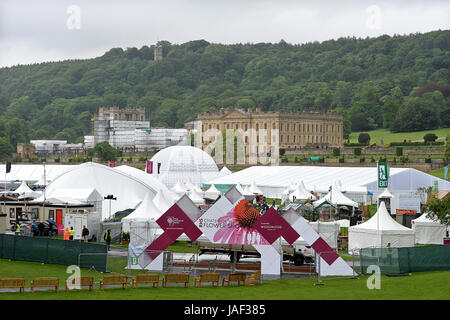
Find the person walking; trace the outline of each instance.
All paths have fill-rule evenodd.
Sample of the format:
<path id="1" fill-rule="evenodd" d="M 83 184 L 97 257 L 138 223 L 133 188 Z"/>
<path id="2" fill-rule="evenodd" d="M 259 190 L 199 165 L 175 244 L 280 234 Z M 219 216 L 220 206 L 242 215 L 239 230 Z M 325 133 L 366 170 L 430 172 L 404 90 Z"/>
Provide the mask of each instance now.
<path id="1" fill-rule="evenodd" d="M 73 240 L 74 238 L 74 232 L 75 232 L 73 228 L 74 227 L 70 227 L 70 232 L 69 230 L 70 237 L 69 235 L 69 240 Z"/>
<path id="2" fill-rule="evenodd" d="M 53 235 L 53 224 L 51 223 L 49 223 L 49 237 L 52 237 Z"/>
<path id="3" fill-rule="evenodd" d="M 18 222 L 16 222 L 16 226 L 15 235 L 19 235 L 21 230 L 20 223 Z"/>
<path id="4" fill-rule="evenodd" d="M 89 230 L 85 227 L 87 226 L 83 226 L 82 233 L 82 237 L 84 241 L 84 242 L 88 242 L 89 234 Z"/>
<path id="5" fill-rule="evenodd" d="M 34 219 L 31 225 L 31 228 L 33 236 L 37 236 L 37 229 L 36 220 Z"/>
<path id="6" fill-rule="evenodd" d="M 109 249 L 111 241 L 111 231 L 112 230 L 108 229 L 104 236 L 104 239 L 106 243 L 108 250 L 109 252 Z"/>
<path id="7" fill-rule="evenodd" d="M 64 240 L 69 240 L 70 236 L 70 233 L 69 228 L 66 228 L 64 232 Z"/>
<path id="8" fill-rule="evenodd" d="M 38 227 L 38 232 L 40 237 L 43 236 L 44 236 L 45 225 L 41 222 L 40 221 L 37 227 Z"/>

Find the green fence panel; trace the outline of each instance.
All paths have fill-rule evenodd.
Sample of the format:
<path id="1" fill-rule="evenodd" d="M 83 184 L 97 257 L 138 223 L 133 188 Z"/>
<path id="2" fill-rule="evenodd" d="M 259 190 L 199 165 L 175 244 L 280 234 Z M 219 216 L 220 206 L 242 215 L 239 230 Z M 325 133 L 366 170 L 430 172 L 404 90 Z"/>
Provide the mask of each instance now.
<path id="1" fill-rule="evenodd" d="M 17 236 L 15 243 L 15 255 L 14 259 L 17 260 L 27 261 L 42 262 L 47 262 L 47 238 L 35 238 L 31 237 Z"/>
<path id="2" fill-rule="evenodd" d="M 6 235 L 0 234 L 0 258 L 15 260 L 30 261 L 54 264 L 67 265 L 79 265 L 83 268 L 92 268 L 98 271 L 106 271 L 107 261 L 107 246 L 103 244 L 97 244 L 73 241 L 35 237 L 31 237 L 10 235 Z"/>
<path id="3" fill-rule="evenodd" d="M 80 251 L 79 246 L 80 248 L 80 243 L 75 241 L 61 240 L 53 239 L 49 239 L 48 246 L 48 263 L 56 264 L 69 265 L 78 265 L 78 255 Z"/>
<path id="4" fill-rule="evenodd" d="M 438 246 L 426 246 L 420 247 L 410 248 L 409 256 L 410 264 L 410 272 L 431 271 L 446 270 L 450 270 L 450 245 L 440 245 Z"/>
<path id="5" fill-rule="evenodd" d="M 14 259 L 15 253 L 14 255 L 15 247 L 15 236 L 13 235 L 1 235 L 2 243 L 2 248 L 1 257 L 5 259 Z"/>
<path id="6" fill-rule="evenodd" d="M 80 242 L 80 248 L 79 265 L 81 268 L 96 269 L 94 270 L 105 272 L 107 268 L 107 252 L 108 254 L 107 246 L 103 244 L 95 244 Z"/>
<path id="7" fill-rule="evenodd" d="M 368 274 L 367 270 L 370 265 L 376 265 L 380 267 L 380 272 L 383 274 L 401 274 L 413 272 L 431 271 L 446 270 L 450 270 L 450 245 L 431 245 L 433 246 L 428 246 L 404 248 L 369 248 L 361 249 L 360 254 L 361 272 L 364 274 Z"/>

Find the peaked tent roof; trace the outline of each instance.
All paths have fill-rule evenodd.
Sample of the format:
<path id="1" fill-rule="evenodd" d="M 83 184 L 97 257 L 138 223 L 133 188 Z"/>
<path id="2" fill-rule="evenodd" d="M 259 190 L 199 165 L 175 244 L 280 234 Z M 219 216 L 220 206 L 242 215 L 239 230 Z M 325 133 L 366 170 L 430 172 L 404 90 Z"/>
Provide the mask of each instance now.
<path id="1" fill-rule="evenodd" d="M 155 204 L 152 198 L 153 198 L 153 194 L 149 192 L 141 203 L 131 214 L 126 217 L 122 219 L 122 221 L 139 220 L 143 220 L 145 221 L 153 219 L 157 220 L 162 214 L 163 213 Z"/>
<path id="2" fill-rule="evenodd" d="M 412 220 L 412 224 L 418 223 L 429 224 L 435 224 L 439 225 L 441 224 L 438 218 L 434 219 L 429 217 L 427 217 L 427 213 L 423 213 L 420 217 L 417 218 Z"/>
<path id="3" fill-rule="evenodd" d="M 326 201 L 334 205 L 344 205 L 354 207 L 358 207 L 358 203 L 348 198 L 343 194 L 335 187 L 327 194 L 327 195 L 313 203 L 315 207 L 320 205 L 321 204 Z"/>
<path id="4" fill-rule="evenodd" d="M 315 199 L 315 197 L 309 192 L 304 188 L 304 186 L 303 182 L 299 182 L 301 183 L 297 184 L 296 188 L 293 192 L 289 194 L 289 198 L 292 202 L 294 195 L 297 200 L 302 200 Z"/>
<path id="5" fill-rule="evenodd" d="M 170 195 L 168 196 L 163 190 L 159 190 L 155 197 L 154 197 L 153 201 L 155 205 L 158 209 L 160 211 L 163 213 L 165 213 L 175 202 L 171 197 L 170 199 Z"/>
<path id="6" fill-rule="evenodd" d="M 191 200 L 196 204 L 204 204 L 205 202 L 204 198 L 203 200 L 203 195 L 199 193 L 194 189 L 195 190 L 190 191 L 189 195 L 188 195 Z"/>
<path id="7" fill-rule="evenodd" d="M 252 181 L 252 183 L 249 187 L 248 190 L 254 194 L 258 195 L 262 195 L 264 193 L 259 189 L 261 188 L 258 188 L 255 182 L 256 181 Z"/>
<path id="8" fill-rule="evenodd" d="M 28 186 L 25 181 L 22 181 L 21 185 L 16 189 L 13 191 L 16 193 L 22 194 L 23 193 L 29 193 L 34 191 L 30 188 Z"/>
<path id="9" fill-rule="evenodd" d="M 381 198 L 387 198 L 391 199 L 395 197 L 390 193 L 388 189 L 387 188 L 378 196 L 379 200 Z"/>
<path id="10" fill-rule="evenodd" d="M 182 181 L 178 180 L 174 187 L 173 186 L 170 190 L 174 192 L 175 192 L 180 195 L 184 194 L 188 192 L 188 188 L 186 186 Z"/>
<path id="11" fill-rule="evenodd" d="M 212 184 L 204 193 L 204 198 L 209 199 L 216 200 L 221 194 L 221 192 Z"/>
<path id="12" fill-rule="evenodd" d="M 355 230 L 370 230 L 391 231 L 395 231 L 401 233 L 415 233 L 412 229 L 406 227 L 398 223 L 392 218 L 387 210 L 384 202 L 381 202 L 380 206 L 379 206 L 377 211 L 374 216 L 373 216 L 367 221 L 361 224 L 354 226 L 350 227 L 350 229 Z"/>
<path id="13" fill-rule="evenodd" d="M 230 170 L 225 166 L 223 166 L 221 170 L 219 172 L 220 176 L 224 176 L 227 175 L 232 174 L 232 171 Z"/>

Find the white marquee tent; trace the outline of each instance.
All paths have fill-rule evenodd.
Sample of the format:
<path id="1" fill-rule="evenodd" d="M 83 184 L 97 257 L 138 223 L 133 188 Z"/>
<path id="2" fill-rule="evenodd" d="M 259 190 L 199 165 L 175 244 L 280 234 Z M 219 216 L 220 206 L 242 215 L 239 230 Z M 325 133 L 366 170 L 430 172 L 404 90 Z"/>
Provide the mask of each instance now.
<path id="1" fill-rule="evenodd" d="M 281 198 L 282 194 L 290 185 L 294 181 L 303 181 L 307 190 L 311 191 L 313 190 L 322 193 L 326 193 L 331 185 L 335 185 L 340 180 L 341 190 L 347 197 L 359 203 L 367 203 L 368 191 L 377 196 L 382 192 L 377 187 L 377 167 L 333 167 L 311 166 L 253 166 L 226 176 L 219 177 L 208 182 L 217 185 L 227 185 L 241 183 L 245 185 L 249 185 L 253 182 L 255 182 L 267 198 Z M 410 168 L 390 168 L 389 189 L 396 198 L 392 205 L 394 209 L 400 207 L 399 202 L 403 200 L 396 195 L 403 192 L 414 193 L 417 189 L 432 187 L 437 180 L 439 190 L 450 190 L 450 182 L 435 177 L 426 173 Z"/>
<path id="2" fill-rule="evenodd" d="M 338 190 L 338 188 L 333 187 L 331 191 L 325 196 L 322 198 L 318 200 L 313 202 L 313 205 L 316 207 L 326 201 L 334 205 L 339 205 L 353 207 L 358 207 L 358 203 L 348 198 Z"/>
<path id="3" fill-rule="evenodd" d="M 195 189 L 191 191 L 190 191 L 188 195 L 191 200 L 197 205 L 200 205 L 205 203 L 205 201 L 203 197 L 203 194 L 198 193 Z"/>
<path id="4" fill-rule="evenodd" d="M 258 187 L 254 181 L 253 181 L 249 187 L 248 190 L 252 193 L 256 195 L 263 195 L 263 192 Z"/>
<path id="5" fill-rule="evenodd" d="M 161 189 L 160 189 L 156 195 L 153 200 L 156 207 L 163 213 L 164 213 L 175 203 L 177 199 L 173 198 L 168 192 L 171 192 Z"/>
<path id="6" fill-rule="evenodd" d="M 9 193 L 17 194 L 19 195 L 18 199 L 30 198 L 34 198 L 32 199 L 39 197 L 41 194 L 41 192 L 37 192 L 32 190 L 26 183 L 25 181 L 22 181 L 21 185 L 18 188 L 11 192 Z"/>
<path id="7" fill-rule="evenodd" d="M 315 198 L 313 195 L 304 188 L 303 182 L 299 182 L 301 183 L 297 184 L 296 188 L 293 192 L 288 195 L 290 201 L 294 201 L 294 196 L 296 200 L 310 200 L 308 199 L 314 200 Z"/>
<path id="8" fill-rule="evenodd" d="M 185 184 L 181 181 L 180 180 L 171 188 L 171 192 L 172 191 L 181 196 L 185 194 L 189 191 Z"/>
<path id="9" fill-rule="evenodd" d="M 72 166 L 72 168 L 53 180 L 46 188 L 46 194 L 50 195 L 53 191 L 61 189 L 88 188 L 96 189 L 102 197 L 112 194 L 118 200 L 103 200 L 102 211 L 102 217 L 106 219 L 109 215 L 109 206 L 111 203 L 111 214 L 120 211 L 136 207 L 144 198 L 147 193 L 151 192 L 154 197 L 162 185 L 153 179 L 146 182 L 121 171 L 96 163 L 89 162 L 76 166 Z"/>
<path id="10" fill-rule="evenodd" d="M 204 197 L 205 199 L 216 200 L 221 194 L 221 192 L 213 185 L 211 185 L 204 193 Z"/>
<path id="11" fill-rule="evenodd" d="M 366 222 L 349 228 L 348 235 L 349 242 L 348 247 L 349 252 L 357 250 L 361 248 L 376 247 L 386 247 L 389 242 L 392 247 L 413 247 L 415 242 L 414 231 L 396 222 L 389 214 L 383 201 L 381 203 L 375 215 Z"/>
<path id="12" fill-rule="evenodd" d="M 149 191 L 139 206 L 130 214 L 126 217 L 122 219 L 122 230 L 125 232 L 130 232 L 130 227 L 132 222 L 148 222 L 152 219 L 156 221 L 163 213 L 155 204 L 153 200 L 153 195 Z"/>
<path id="13" fill-rule="evenodd" d="M 6 174 L 6 180 L 9 181 L 39 181 L 43 179 L 44 173 L 44 164 L 14 164 L 14 162 L 11 166 L 11 171 Z M 73 168 L 77 165 L 55 165 L 45 164 L 45 175 L 47 181 L 51 181 L 63 173 Z M 0 181 L 3 182 L 5 178 L 5 164 L 0 164 Z"/>
<path id="14" fill-rule="evenodd" d="M 420 217 L 411 221 L 412 229 L 415 233 L 415 244 L 443 244 L 443 239 L 446 234 L 446 226 L 440 223 L 438 219 L 434 219 L 427 217 L 427 213 L 423 213 Z"/>

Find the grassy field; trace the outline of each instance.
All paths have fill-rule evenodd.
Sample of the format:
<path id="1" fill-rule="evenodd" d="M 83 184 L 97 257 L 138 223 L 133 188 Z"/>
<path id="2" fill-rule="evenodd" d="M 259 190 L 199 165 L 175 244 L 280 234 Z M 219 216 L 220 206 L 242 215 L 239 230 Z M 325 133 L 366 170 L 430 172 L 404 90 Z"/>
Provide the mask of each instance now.
<path id="1" fill-rule="evenodd" d="M 116 299 L 125 300 L 129 299 L 138 300 L 144 299 L 150 300 L 261 300 L 334 299 L 355 300 L 378 299 L 449 299 L 450 282 L 445 280 L 450 278 L 450 271 L 442 271 L 438 272 L 430 272 L 416 273 L 406 277 L 381 277 L 381 290 L 369 290 L 366 285 L 368 276 L 361 276 L 357 279 L 351 279 L 325 280 L 323 286 L 314 286 L 317 281 L 316 277 L 297 279 L 264 280 L 262 286 L 246 287 L 221 287 L 215 288 L 208 286 L 200 288 L 191 287 L 187 288 L 182 287 L 154 288 L 146 287 L 125 290 L 118 288 L 107 289 L 103 292 L 96 288 L 92 293 L 87 290 L 75 290 L 67 293 L 62 290 L 57 294 L 53 291 L 20 294 L 16 293 L 0 293 L 0 300 L 54 299 L 61 300 L 101 300 Z M 31 278 L 42 276 L 52 276 L 59 277 L 61 284 L 70 275 L 65 273 L 66 267 L 58 265 L 46 265 L 38 263 L 15 261 L 0 259 L 0 278 L 7 277 L 23 277 L 27 280 L 26 284 L 28 288 Z M 93 275 L 97 281 L 102 277 L 101 273 L 83 270 L 82 274 Z"/>
<path id="2" fill-rule="evenodd" d="M 444 168 L 437 169 L 433 171 L 428 172 L 429 174 L 439 178 L 444 179 L 445 170 L 445 166 Z M 447 180 L 450 176 L 450 171 L 447 177 Z"/>
<path id="3" fill-rule="evenodd" d="M 370 131 L 366 131 L 370 135 L 372 144 L 374 142 L 380 144 L 382 139 L 384 144 L 392 142 L 402 142 L 406 139 L 407 141 L 411 140 L 413 142 L 423 142 L 423 138 L 425 134 L 430 133 L 435 133 L 438 137 L 438 141 L 444 141 L 446 136 L 449 131 L 450 133 L 450 128 L 440 128 L 440 129 L 412 132 L 397 133 L 393 133 L 386 129 L 379 129 Z M 351 143 L 357 143 L 360 132 L 352 132 L 349 137 Z"/>

